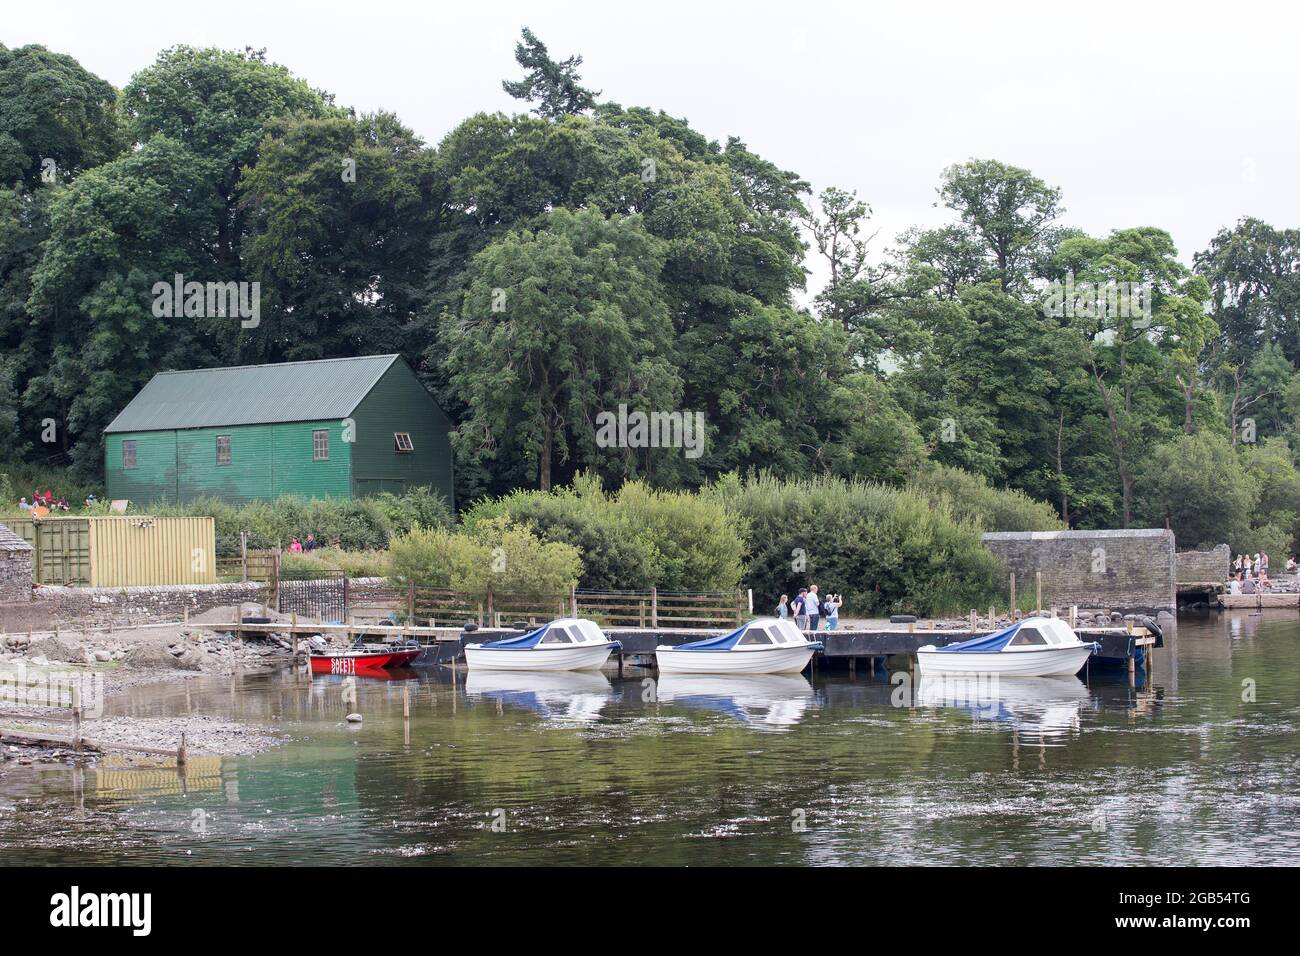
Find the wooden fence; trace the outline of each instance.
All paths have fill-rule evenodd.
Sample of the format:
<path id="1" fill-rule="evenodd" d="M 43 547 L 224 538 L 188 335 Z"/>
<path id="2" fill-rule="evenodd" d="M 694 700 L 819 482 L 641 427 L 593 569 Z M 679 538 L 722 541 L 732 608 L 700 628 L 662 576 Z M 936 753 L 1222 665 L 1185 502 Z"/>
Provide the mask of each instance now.
<path id="1" fill-rule="evenodd" d="M 566 594 L 500 594 L 470 595 L 445 589 L 409 588 L 407 617 L 417 623 L 456 624 L 471 620 L 483 626 L 508 625 L 518 620 L 534 623 L 565 616 L 587 617 L 609 626 L 664 627 L 728 626 L 740 623 L 749 613 L 746 592 L 659 592 L 654 588 L 642 591 L 610 592 L 574 590 Z"/>

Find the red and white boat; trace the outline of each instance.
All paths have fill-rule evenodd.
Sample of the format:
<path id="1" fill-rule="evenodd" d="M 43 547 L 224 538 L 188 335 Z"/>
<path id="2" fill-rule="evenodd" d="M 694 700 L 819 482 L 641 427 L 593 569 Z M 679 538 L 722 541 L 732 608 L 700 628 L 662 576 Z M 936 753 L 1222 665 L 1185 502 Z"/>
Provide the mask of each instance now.
<path id="1" fill-rule="evenodd" d="M 386 671 L 409 666 L 422 652 L 423 648 L 417 643 L 390 644 L 357 643 L 343 651 L 312 652 L 309 657 L 312 673 L 352 675 Z"/>

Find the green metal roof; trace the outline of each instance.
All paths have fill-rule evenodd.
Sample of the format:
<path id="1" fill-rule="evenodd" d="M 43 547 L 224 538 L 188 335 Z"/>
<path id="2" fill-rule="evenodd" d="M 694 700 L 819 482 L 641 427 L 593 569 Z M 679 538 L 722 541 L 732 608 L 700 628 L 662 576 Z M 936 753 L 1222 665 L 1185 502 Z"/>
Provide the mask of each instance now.
<path id="1" fill-rule="evenodd" d="M 105 429 L 106 433 L 183 429 L 347 418 L 399 356 L 387 355 L 157 373 Z"/>

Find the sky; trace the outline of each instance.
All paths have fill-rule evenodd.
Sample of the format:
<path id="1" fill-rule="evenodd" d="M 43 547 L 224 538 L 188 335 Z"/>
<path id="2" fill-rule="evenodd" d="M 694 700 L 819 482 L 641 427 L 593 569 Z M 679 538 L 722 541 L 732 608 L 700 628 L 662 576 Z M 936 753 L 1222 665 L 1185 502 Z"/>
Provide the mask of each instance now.
<path id="1" fill-rule="evenodd" d="M 1300 226 L 1300 135 L 1294 65 L 1300 6 L 1239 0 L 1230 5 L 1180 2 L 1001 3 L 875 2 L 594 2 L 401 3 L 390 0 L 303 3 L 233 0 L 218 3 L 64 1 L 56 5 L 8 2 L 0 26 L 0 44 L 38 43 L 68 54 L 119 88 L 170 44 L 265 48 L 269 57 L 358 111 L 391 110 L 432 145 L 473 112 L 524 109 L 501 90 L 501 80 L 520 76 L 512 54 L 521 26 L 530 26 L 557 59 L 580 53 L 584 85 L 602 91 L 602 99 L 665 110 L 721 142 L 733 134 L 762 156 L 822 189 L 833 185 L 856 191 L 873 209 L 874 249 L 881 253 L 904 228 L 945 224 L 951 215 L 937 204 L 936 187 L 945 166 L 972 158 L 992 158 L 1026 168 L 1063 191 L 1064 223 L 1101 236 L 1118 227 L 1153 225 L 1170 231 L 1185 263 L 1221 229 L 1248 215 L 1281 227 Z"/>

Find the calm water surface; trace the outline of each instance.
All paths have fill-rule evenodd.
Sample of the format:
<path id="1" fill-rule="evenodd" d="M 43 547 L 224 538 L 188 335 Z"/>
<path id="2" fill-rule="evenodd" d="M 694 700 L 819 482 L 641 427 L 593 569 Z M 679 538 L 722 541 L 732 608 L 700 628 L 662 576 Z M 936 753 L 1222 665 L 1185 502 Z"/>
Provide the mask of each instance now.
<path id="1" fill-rule="evenodd" d="M 656 684 L 644 675 L 500 675 L 424 672 L 412 680 L 356 680 L 357 704 L 345 706 L 343 679 L 288 674 L 194 681 L 136 691 L 110 703 L 113 713 L 210 713 L 274 726 L 291 737 L 283 747 L 251 758 L 193 758 L 182 782 L 174 770 L 8 766 L 0 785 L 0 863 L 519 864 L 1292 864 L 1300 860 L 1300 616 L 1277 611 L 1262 616 L 1239 613 L 1184 618 L 1155 657 L 1152 679 L 1131 689 L 1124 673 L 1092 671 L 1088 681 L 1051 679 L 952 684 L 893 685 L 886 674 L 819 672 L 816 678 L 664 678 Z M 403 687 L 411 692 L 410 724 L 402 720 Z M 342 720 L 353 709 L 365 715 L 359 728 Z"/>

